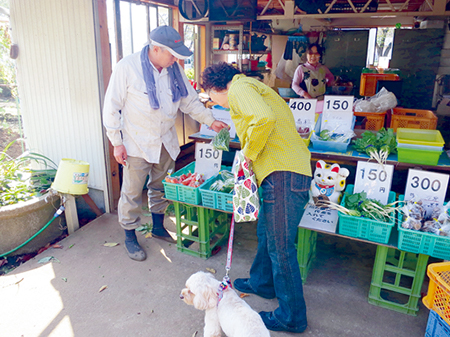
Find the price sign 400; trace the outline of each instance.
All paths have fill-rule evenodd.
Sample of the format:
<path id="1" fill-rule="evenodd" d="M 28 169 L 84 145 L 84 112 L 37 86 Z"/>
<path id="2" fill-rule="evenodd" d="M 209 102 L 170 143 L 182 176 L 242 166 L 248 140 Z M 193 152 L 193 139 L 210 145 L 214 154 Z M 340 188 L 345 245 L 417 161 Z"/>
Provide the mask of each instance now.
<path id="1" fill-rule="evenodd" d="M 309 111 L 312 109 L 312 105 L 311 102 L 306 101 L 306 102 L 301 101 L 303 100 L 299 100 L 297 101 L 293 101 L 290 106 L 291 110 L 298 110 L 305 111 Z"/>

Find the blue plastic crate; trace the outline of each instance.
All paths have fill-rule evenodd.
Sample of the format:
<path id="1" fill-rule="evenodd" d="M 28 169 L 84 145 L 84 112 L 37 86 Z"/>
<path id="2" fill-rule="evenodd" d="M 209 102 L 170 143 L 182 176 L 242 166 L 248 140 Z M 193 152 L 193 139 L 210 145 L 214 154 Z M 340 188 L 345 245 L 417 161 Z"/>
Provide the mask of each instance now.
<path id="1" fill-rule="evenodd" d="M 450 336 L 450 327 L 434 310 L 430 310 L 426 331 L 425 337 L 446 337 Z"/>
<path id="2" fill-rule="evenodd" d="M 200 191 L 202 198 L 202 204 L 203 206 L 215 209 L 222 210 L 229 212 L 233 212 L 233 203 L 232 201 L 233 197 L 233 193 L 227 193 L 209 190 L 211 184 L 215 182 L 219 177 L 217 175 L 201 186 Z M 223 167 L 222 165 L 222 170 L 226 170 L 231 171 L 231 167 Z"/>
<path id="3" fill-rule="evenodd" d="M 401 250 L 414 253 L 419 253 L 446 260 L 450 260 L 450 237 L 437 235 L 432 233 L 428 233 L 416 230 L 406 229 L 401 226 L 403 221 L 403 214 L 400 210 L 398 213 L 398 224 L 397 226 L 399 234 L 398 245 L 398 249 Z M 403 201 L 404 199 L 404 195 L 400 195 L 398 200 Z M 400 208 L 403 204 L 402 202 L 399 206 Z"/>
<path id="4" fill-rule="evenodd" d="M 349 145 L 351 141 L 349 138 L 347 142 L 342 142 L 324 141 L 319 139 L 320 130 L 315 130 L 315 131 L 311 136 L 311 140 L 313 148 L 313 149 L 322 151 L 333 152 L 346 152 Z M 321 114 L 316 124 L 316 128 L 321 125 L 321 119 L 322 115 Z M 355 124 L 356 118 L 357 117 L 353 116 L 352 129 L 353 130 Z"/>
<path id="5" fill-rule="evenodd" d="M 395 213 L 393 216 L 394 218 L 387 222 L 383 222 L 368 218 L 351 216 L 338 212 L 339 219 L 338 230 L 339 234 L 357 238 L 360 238 L 375 242 L 384 243 L 384 244 L 388 243 L 392 229 L 395 225 Z M 391 191 L 389 194 L 388 203 L 394 202 L 396 197 L 395 192 Z M 354 185 L 347 185 L 346 192 L 353 194 Z M 344 205 L 345 195 L 344 196 L 340 205 Z"/>
<path id="6" fill-rule="evenodd" d="M 186 203 L 196 205 L 201 205 L 201 196 L 199 188 L 205 184 L 210 180 L 208 178 L 203 184 L 198 187 L 191 187 L 180 184 L 170 183 L 163 180 L 164 189 L 166 198 L 175 201 L 185 202 Z M 179 176 L 183 174 L 194 173 L 195 169 L 195 162 L 192 162 L 181 169 L 172 174 L 175 176 Z"/>

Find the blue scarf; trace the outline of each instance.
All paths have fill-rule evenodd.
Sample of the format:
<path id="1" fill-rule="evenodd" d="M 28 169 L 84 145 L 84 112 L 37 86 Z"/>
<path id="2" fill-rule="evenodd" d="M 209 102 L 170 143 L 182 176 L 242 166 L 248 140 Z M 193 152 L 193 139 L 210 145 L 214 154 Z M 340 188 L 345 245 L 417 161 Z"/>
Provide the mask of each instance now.
<path id="1" fill-rule="evenodd" d="M 151 64 L 148 55 L 149 44 L 142 49 L 140 56 L 141 63 L 143 71 L 144 80 L 146 84 L 147 91 L 150 105 L 152 109 L 159 109 L 160 107 L 159 103 L 157 98 L 156 91 L 155 81 L 153 73 L 153 68 Z M 175 62 L 173 65 L 167 68 L 170 80 L 170 84 L 173 97 L 173 102 L 179 101 L 182 97 L 186 97 L 188 94 L 188 92 L 184 82 L 178 65 Z"/>

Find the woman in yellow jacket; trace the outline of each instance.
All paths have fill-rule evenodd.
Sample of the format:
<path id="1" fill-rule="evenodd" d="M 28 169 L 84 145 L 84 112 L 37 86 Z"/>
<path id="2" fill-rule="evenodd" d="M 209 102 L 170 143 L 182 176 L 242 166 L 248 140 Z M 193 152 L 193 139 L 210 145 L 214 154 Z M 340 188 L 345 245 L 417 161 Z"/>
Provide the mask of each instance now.
<path id="1" fill-rule="evenodd" d="M 254 78 L 247 77 L 225 62 L 209 66 L 202 75 L 203 87 L 213 101 L 220 105 L 229 109 L 241 144 L 241 148 L 247 162 L 252 164 L 254 173 L 261 188 L 263 201 L 259 216 L 257 231 L 258 241 L 257 253 L 251 268 L 249 278 L 235 280 L 234 287 L 241 292 L 256 294 L 264 298 L 277 298 L 280 306 L 272 312 L 259 312 L 268 329 L 275 331 L 303 332 L 307 326 L 306 308 L 295 244 L 298 226 L 302 216 L 304 207 L 307 202 L 311 179 L 310 153 L 297 132 L 293 115 L 285 101 L 272 89 Z"/>

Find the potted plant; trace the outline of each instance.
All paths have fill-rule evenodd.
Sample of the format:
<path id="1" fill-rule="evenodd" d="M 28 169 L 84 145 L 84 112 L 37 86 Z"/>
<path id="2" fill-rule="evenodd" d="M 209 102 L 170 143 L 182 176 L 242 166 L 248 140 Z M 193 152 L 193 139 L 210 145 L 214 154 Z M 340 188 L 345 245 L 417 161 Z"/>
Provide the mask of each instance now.
<path id="1" fill-rule="evenodd" d="M 30 253 L 35 252 L 63 234 L 63 224 L 59 221 L 55 221 L 43 230 L 44 226 L 48 224 L 60 205 L 60 197 L 49 189 L 51 184 L 55 177 L 57 165 L 50 159 L 37 153 L 27 152 L 16 158 L 9 156 L 7 152 L 13 141 L 0 153 L 0 257 Z M 36 163 L 45 169 L 32 169 Z"/>

